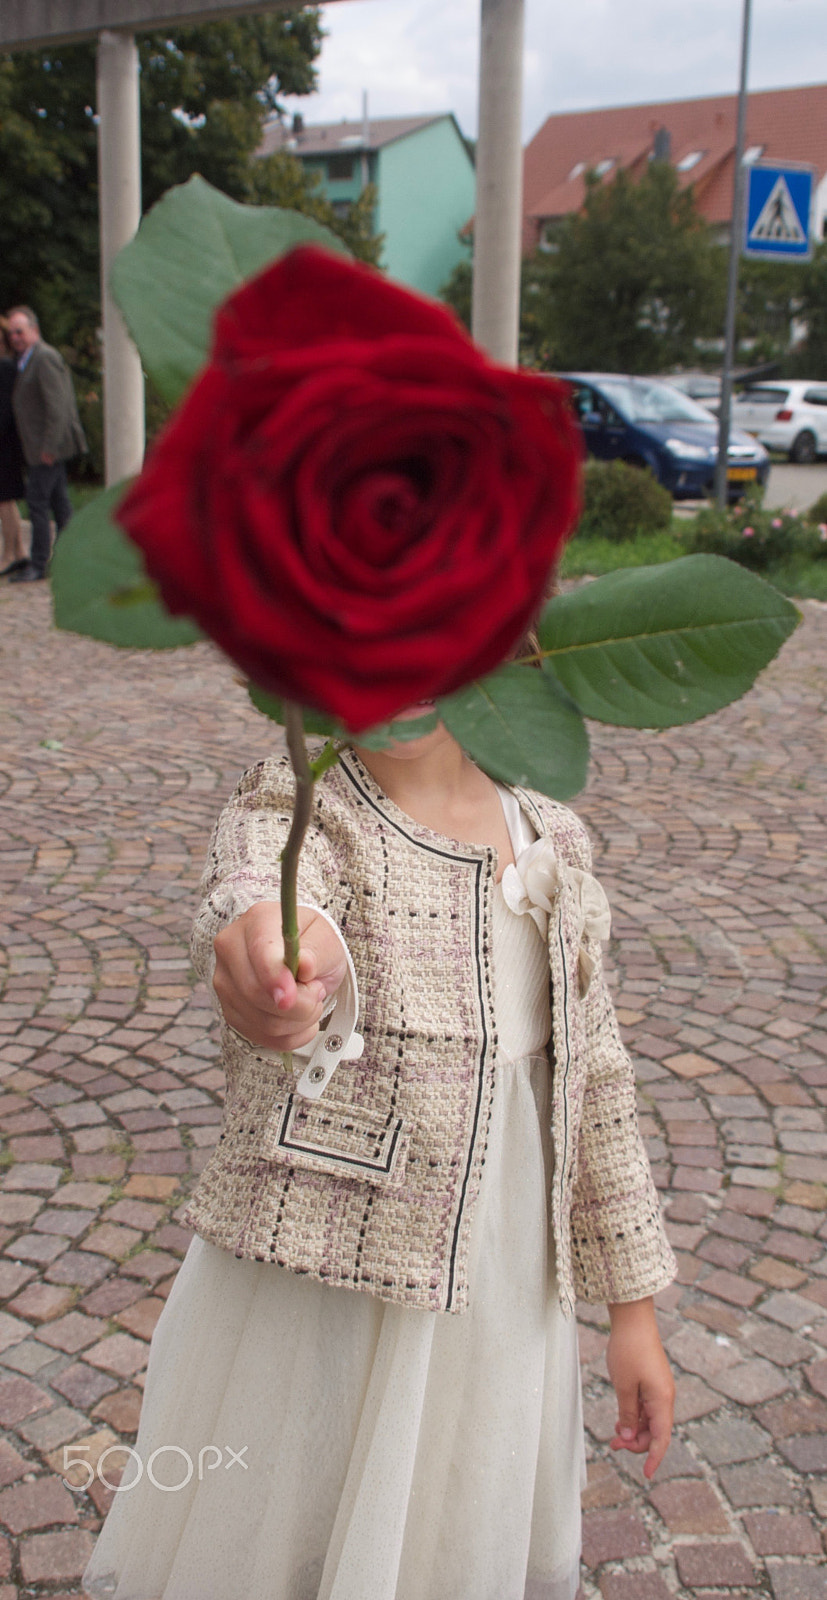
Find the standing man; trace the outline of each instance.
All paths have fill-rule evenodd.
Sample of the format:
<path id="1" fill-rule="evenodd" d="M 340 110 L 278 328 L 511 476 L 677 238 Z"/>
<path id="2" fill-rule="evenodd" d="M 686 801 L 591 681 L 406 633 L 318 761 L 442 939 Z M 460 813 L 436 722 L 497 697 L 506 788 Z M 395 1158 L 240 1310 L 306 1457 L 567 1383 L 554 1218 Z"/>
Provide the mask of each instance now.
<path id="1" fill-rule="evenodd" d="M 42 341 L 37 315 L 28 306 L 15 306 L 7 315 L 7 336 L 18 363 L 12 403 L 26 464 L 26 495 L 32 526 L 30 561 L 9 576 L 9 582 L 29 582 L 45 578 L 51 552 L 50 513 L 54 515 L 58 535 L 71 517 L 72 509 L 67 490 L 66 461 L 88 448 L 78 414 L 69 368 L 57 350 Z"/>

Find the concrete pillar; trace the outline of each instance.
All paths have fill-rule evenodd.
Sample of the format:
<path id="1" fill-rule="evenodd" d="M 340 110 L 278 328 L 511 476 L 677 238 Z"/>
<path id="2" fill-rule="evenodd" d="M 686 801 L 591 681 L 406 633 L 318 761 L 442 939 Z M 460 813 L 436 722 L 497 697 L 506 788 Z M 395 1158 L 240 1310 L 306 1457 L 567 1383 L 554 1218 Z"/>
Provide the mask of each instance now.
<path id="1" fill-rule="evenodd" d="M 477 180 L 474 237 L 472 327 L 475 340 L 500 362 L 516 366 L 518 350 L 522 216 L 522 76 L 524 0 L 481 0 L 481 33 L 479 99 L 479 130 L 476 165 Z"/>
<path id="2" fill-rule="evenodd" d="M 98 37 L 97 68 L 100 240 L 103 326 L 103 387 L 105 466 L 107 486 L 140 471 L 145 445 L 144 388 L 140 358 L 107 286 L 113 258 L 137 231 L 141 212 L 139 88 L 138 51 L 132 35 L 103 30 Z"/>

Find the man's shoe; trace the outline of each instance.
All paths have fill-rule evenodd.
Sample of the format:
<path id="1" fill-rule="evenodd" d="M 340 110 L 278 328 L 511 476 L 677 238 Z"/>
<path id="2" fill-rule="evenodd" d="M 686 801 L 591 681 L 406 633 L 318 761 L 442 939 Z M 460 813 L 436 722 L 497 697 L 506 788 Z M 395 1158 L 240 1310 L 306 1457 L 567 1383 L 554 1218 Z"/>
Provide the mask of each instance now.
<path id="1" fill-rule="evenodd" d="M 30 561 L 26 561 L 23 566 L 16 571 L 12 572 L 9 578 L 9 583 L 31 582 L 45 579 L 47 573 L 33 565 Z"/>
<path id="2" fill-rule="evenodd" d="M 0 578 L 9 576 L 30 564 L 28 557 L 22 557 L 11 562 L 0 571 Z"/>

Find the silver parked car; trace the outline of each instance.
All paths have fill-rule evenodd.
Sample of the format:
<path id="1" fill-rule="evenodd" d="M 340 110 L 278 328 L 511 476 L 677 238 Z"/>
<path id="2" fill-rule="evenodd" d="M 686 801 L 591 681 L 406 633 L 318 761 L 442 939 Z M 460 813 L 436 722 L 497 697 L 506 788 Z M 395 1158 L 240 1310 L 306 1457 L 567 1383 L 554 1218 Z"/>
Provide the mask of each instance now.
<path id="1" fill-rule="evenodd" d="M 751 385 L 732 399 L 731 421 L 734 425 L 756 436 L 768 449 L 785 452 L 792 462 L 807 463 L 815 461 L 819 455 L 827 455 L 827 384 L 802 380 L 789 381 L 780 379 Z"/>

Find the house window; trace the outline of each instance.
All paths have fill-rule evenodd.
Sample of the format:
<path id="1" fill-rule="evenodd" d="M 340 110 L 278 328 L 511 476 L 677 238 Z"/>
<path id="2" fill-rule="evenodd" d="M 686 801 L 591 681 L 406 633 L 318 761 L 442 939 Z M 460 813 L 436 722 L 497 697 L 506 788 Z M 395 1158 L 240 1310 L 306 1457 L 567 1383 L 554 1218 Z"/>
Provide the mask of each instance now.
<path id="1" fill-rule="evenodd" d="M 754 145 L 747 148 L 743 157 L 743 164 L 748 166 L 753 164 L 759 160 L 764 150 L 765 145 Z"/>
<path id="2" fill-rule="evenodd" d="M 693 169 L 701 160 L 704 152 L 699 150 L 695 150 L 682 157 L 676 164 L 676 170 L 680 172 L 687 172 Z"/>
<path id="3" fill-rule="evenodd" d="M 327 161 L 327 176 L 330 181 L 343 181 L 352 180 L 354 162 L 352 154 L 332 154 Z"/>
<path id="4" fill-rule="evenodd" d="M 585 169 L 586 163 L 583 161 L 578 161 L 571 170 L 568 176 L 568 181 L 572 181 L 581 176 Z"/>
<path id="5" fill-rule="evenodd" d="M 614 158 L 605 158 L 598 163 L 594 169 L 597 176 L 601 177 L 605 175 L 611 170 L 614 165 Z"/>

